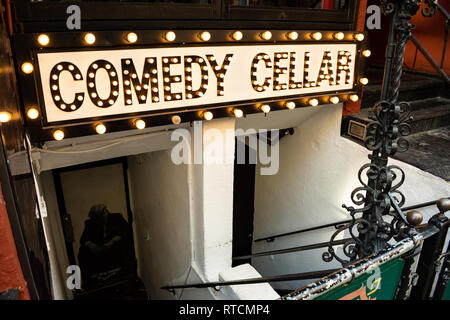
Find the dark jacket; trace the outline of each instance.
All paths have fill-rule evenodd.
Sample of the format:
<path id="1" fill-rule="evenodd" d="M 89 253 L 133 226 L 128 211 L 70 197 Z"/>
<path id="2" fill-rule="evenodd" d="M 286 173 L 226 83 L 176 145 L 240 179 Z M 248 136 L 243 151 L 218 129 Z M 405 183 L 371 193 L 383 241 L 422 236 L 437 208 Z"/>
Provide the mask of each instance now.
<path id="1" fill-rule="evenodd" d="M 85 220 L 85 227 L 80 240 L 80 248 L 78 256 L 79 263 L 84 283 L 87 284 L 91 282 L 92 278 L 109 271 L 119 269 L 122 273 L 128 270 L 132 261 L 132 248 L 129 233 L 128 224 L 120 213 L 108 213 L 106 220 L 97 221 L 90 219 Z M 114 241 L 112 246 L 104 246 L 117 236 L 121 237 L 119 241 Z M 95 251 L 91 250 L 87 244 L 88 240 L 97 246 Z"/>

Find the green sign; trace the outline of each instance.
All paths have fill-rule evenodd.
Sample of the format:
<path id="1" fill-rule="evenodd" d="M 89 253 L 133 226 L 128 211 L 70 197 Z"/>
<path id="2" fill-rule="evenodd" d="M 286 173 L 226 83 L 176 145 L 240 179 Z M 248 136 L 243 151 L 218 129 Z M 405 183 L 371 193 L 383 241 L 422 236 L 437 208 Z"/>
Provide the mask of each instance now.
<path id="1" fill-rule="evenodd" d="M 446 289 L 442 298 L 442 300 L 450 300 L 450 282 L 447 282 L 447 284 Z"/>
<path id="2" fill-rule="evenodd" d="M 342 285 L 318 297 L 316 300 L 392 300 L 393 298 L 401 276 L 404 264 L 404 261 L 400 256 L 379 266 L 379 268 L 355 278 L 352 282 Z M 447 287 L 447 296 L 449 291 Z"/>

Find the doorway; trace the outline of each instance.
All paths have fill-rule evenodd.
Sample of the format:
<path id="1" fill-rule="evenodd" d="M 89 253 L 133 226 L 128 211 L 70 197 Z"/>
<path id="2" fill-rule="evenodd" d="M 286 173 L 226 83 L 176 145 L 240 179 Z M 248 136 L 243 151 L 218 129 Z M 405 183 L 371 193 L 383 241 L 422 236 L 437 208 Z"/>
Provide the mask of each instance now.
<path id="1" fill-rule="evenodd" d="M 61 222 L 69 263 L 80 267 L 82 278 L 82 290 L 75 290 L 75 299 L 110 298 L 120 298 L 125 295 L 131 295 L 135 298 L 137 287 L 140 283 L 138 278 L 133 236 L 133 216 L 131 210 L 127 171 L 127 162 L 126 158 L 113 159 L 53 170 L 53 176 Z"/>
<path id="2" fill-rule="evenodd" d="M 235 157 L 234 171 L 233 206 L 233 231 L 232 254 L 233 260 L 232 267 L 246 263 L 251 263 L 251 259 L 243 259 L 235 260 L 234 258 L 241 256 L 251 255 L 252 251 L 253 234 L 254 206 L 255 178 L 256 161 L 252 161 L 256 158 L 256 151 L 248 146 L 246 143 L 247 136 L 242 139 L 238 138 L 235 141 L 235 154 L 240 150 L 245 150 L 245 163 L 238 163 L 238 156 Z"/>

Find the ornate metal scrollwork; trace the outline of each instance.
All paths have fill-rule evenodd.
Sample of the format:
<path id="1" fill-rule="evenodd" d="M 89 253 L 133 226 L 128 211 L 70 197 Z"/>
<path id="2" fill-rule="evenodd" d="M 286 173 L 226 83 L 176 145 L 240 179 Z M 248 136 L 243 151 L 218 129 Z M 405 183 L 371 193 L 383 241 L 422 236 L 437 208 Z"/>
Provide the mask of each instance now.
<path id="1" fill-rule="evenodd" d="M 405 178 L 404 172 L 400 167 L 393 165 L 382 167 L 378 166 L 372 163 L 367 163 L 360 168 L 358 175 L 359 180 L 362 186 L 355 188 L 351 195 L 352 202 L 357 206 L 364 205 L 359 208 L 343 205 L 350 215 L 353 220 L 339 228 L 331 237 L 327 252 L 323 253 L 322 257 L 324 261 L 328 262 L 335 259 L 345 266 L 353 262 L 360 256 L 366 256 L 376 252 L 384 248 L 389 240 L 400 233 L 401 228 L 410 226 L 403 213 L 397 211 L 391 212 L 392 207 L 402 207 L 405 202 L 405 197 L 399 189 L 404 182 Z M 352 239 L 343 245 L 343 254 L 349 259 L 344 259 L 337 254 L 332 244 L 337 236 L 345 231 L 349 232 Z M 385 216 L 391 216 L 391 222 L 385 220 Z M 363 178 L 364 172 L 368 182 L 366 183 Z M 377 185 L 377 188 L 373 188 L 369 185 Z M 355 217 L 361 212 L 361 217 Z"/>
<path id="2" fill-rule="evenodd" d="M 422 11 L 422 15 L 426 17 L 430 17 L 434 15 L 436 12 L 437 7 L 436 2 L 438 1 L 434 0 L 424 0 L 425 4 L 427 4 L 427 6 L 422 8 L 421 13 Z"/>
<path id="3" fill-rule="evenodd" d="M 390 156 L 394 155 L 397 151 L 402 152 L 406 151 L 408 148 L 408 143 L 404 136 L 406 136 L 410 133 L 411 129 L 409 122 L 412 118 L 408 102 L 392 103 L 385 101 L 380 101 L 375 105 L 373 114 L 368 117 L 373 121 L 368 124 L 366 132 L 366 138 L 364 142 L 366 148 L 377 153 Z"/>
<path id="4" fill-rule="evenodd" d="M 409 104 L 405 102 L 397 102 L 400 84 L 405 46 L 415 26 L 409 22 L 419 9 L 421 0 L 400 0 L 389 2 L 385 0 L 381 0 L 381 7 L 385 14 L 393 14 L 394 27 L 391 31 L 395 44 L 395 57 L 391 60 L 387 60 L 385 68 L 391 70 L 390 78 L 385 78 L 385 85 L 391 88 L 382 94 L 382 100 L 376 103 L 370 116 L 371 121 L 366 128 L 366 138 L 364 142 L 367 149 L 373 153 L 368 156 L 371 161 L 361 167 L 358 173 L 358 178 L 361 185 L 353 190 L 351 194 L 351 200 L 356 207 L 343 205 L 352 218 L 351 222 L 340 227 L 331 237 L 327 251 L 322 254 L 323 261 L 329 262 L 335 259 L 345 266 L 358 259 L 377 252 L 388 246 L 388 240 L 410 237 L 414 229 L 400 208 L 405 204 L 405 196 L 399 189 L 405 181 L 404 171 L 400 167 L 393 165 L 388 165 L 388 157 L 408 149 L 408 142 L 405 138 L 411 131 L 410 122 L 412 118 Z M 348 232 L 352 238 L 342 247 L 342 254 L 338 253 L 332 244 L 336 237 L 344 232 Z M 433 0 L 424 1 L 428 6 L 429 10 L 422 10 L 423 14 L 427 16 L 434 14 L 436 5 Z"/>
<path id="5" fill-rule="evenodd" d="M 394 4 L 385 0 L 381 0 L 380 3 L 383 14 L 387 15 L 391 14 L 394 10 Z"/>

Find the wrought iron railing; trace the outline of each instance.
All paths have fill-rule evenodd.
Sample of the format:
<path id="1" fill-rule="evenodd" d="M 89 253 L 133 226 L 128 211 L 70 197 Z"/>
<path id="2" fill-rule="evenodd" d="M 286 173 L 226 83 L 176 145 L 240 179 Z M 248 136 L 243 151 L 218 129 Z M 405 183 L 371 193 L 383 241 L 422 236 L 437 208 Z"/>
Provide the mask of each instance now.
<path id="1" fill-rule="evenodd" d="M 327 269 L 329 270 L 324 270 L 291 274 L 282 275 L 266 277 L 251 278 L 229 281 L 224 281 L 199 283 L 180 285 L 167 285 L 160 288 L 164 290 L 172 291 L 176 289 L 191 288 L 213 288 L 216 290 L 220 290 L 220 287 L 224 286 L 239 285 L 273 282 L 291 281 L 302 280 L 315 279 L 323 277 L 338 271 L 338 269 Z"/>
<path id="2" fill-rule="evenodd" d="M 277 238 L 289 236 L 303 233 L 327 228 L 332 227 L 338 228 L 338 227 L 348 223 L 352 221 L 351 219 L 343 220 L 344 221 L 330 223 L 317 226 L 292 231 L 264 237 L 254 240 L 254 242 L 258 242 L 262 241 L 273 242 Z M 418 204 L 409 206 L 402 208 L 404 212 L 405 211 L 413 210 L 429 206 L 435 205 L 437 201 L 438 200 L 431 201 Z M 391 213 L 394 213 L 394 210 L 391 210 Z"/>
<path id="3" fill-rule="evenodd" d="M 297 252 L 316 249 L 327 247 L 328 247 L 330 243 L 328 242 L 321 242 L 323 243 L 318 243 L 307 245 L 300 246 L 281 249 L 262 252 L 255 253 L 253 254 L 233 257 L 233 260 L 244 260 L 257 257 L 272 255 L 284 254 L 288 253 Z M 348 241 L 352 239 L 350 238 L 346 238 L 348 239 L 343 239 L 334 241 L 332 245 L 342 245 L 346 243 Z"/>
<path id="4" fill-rule="evenodd" d="M 368 156 L 371 162 L 362 166 L 357 174 L 361 186 L 354 189 L 351 195 L 351 200 L 356 207 L 343 205 L 351 217 L 351 221 L 338 229 L 331 237 L 328 249 L 322 255 L 323 260 L 328 262 L 335 260 L 341 263 L 344 267 L 359 259 L 375 254 L 386 248 L 391 239 L 400 240 L 414 237 L 417 232 L 414 227 L 421 223 L 422 217 L 420 213 L 413 211 L 406 216 L 402 208 L 406 200 L 404 195 L 400 189 L 405 180 L 405 173 L 398 165 L 388 165 L 388 158 L 399 152 L 407 151 L 409 145 L 405 137 L 412 131 L 409 123 L 412 119 L 409 104 L 398 100 L 406 43 L 410 38 L 414 25 L 409 22 L 420 8 L 421 1 L 413 0 L 399 0 L 393 1 L 381 0 L 381 7 L 384 14 L 392 16 L 390 31 L 389 35 L 380 101 L 375 104 L 373 113 L 369 117 L 372 121 L 368 124 L 366 137 L 364 143 L 367 149 L 372 153 Z M 343 245 L 343 255 L 337 254 L 334 248 L 333 242 L 337 236 L 347 230 L 353 238 Z M 429 16 L 433 15 L 436 10 L 435 1 L 425 0 L 428 7 L 422 10 L 422 14 Z M 386 215 L 392 216 L 390 221 L 384 219 Z"/>
<path id="5" fill-rule="evenodd" d="M 331 269 L 307 272 L 255 278 L 241 279 L 229 281 L 203 282 L 199 283 L 166 285 L 160 288 L 175 293 L 175 289 L 194 288 L 213 288 L 218 291 L 224 286 L 240 285 L 275 282 L 305 280 L 323 278 L 316 283 L 311 284 L 284 297 L 281 299 L 302 299 L 306 297 L 310 298 L 314 296 L 319 292 L 323 293 L 322 288 L 332 283 L 332 287 L 352 281 L 354 276 L 358 276 L 364 273 L 365 268 L 372 268 L 384 263 L 395 256 L 403 255 L 403 259 L 410 259 L 413 255 L 408 256 L 409 252 L 414 251 L 418 248 L 419 243 L 439 233 L 445 236 L 447 229 L 441 231 L 438 225 L 433 222 L 450 209 L 450 198 L 442 198 L 437 201 L 428 202 L 412 206 L 409 208 L 416 209 L 432 204 L 436 204 L 440 212 L 433 216 L 414 236 L 407 238 L 393 246 L 386 247 L 378 253 L 362 259 L 356 263 L 349 265 L 343 269 Z M 297 247 L 258 253 L 249 256 L 235 257 L 234 259 L 238 260 L 267 255 L 281 254 L 314 249 L 329 246 L 328 242 Z M 409 280 L 400 282 L 400 289 L 397 298 L 402 299 L 402 292 L 406 292 L 411 285 Z M 333 242 L 333 245 L 341 245 L 350 239 L 344 239 Z M 352 277 L 346 277 L 351 273 Z"/>

